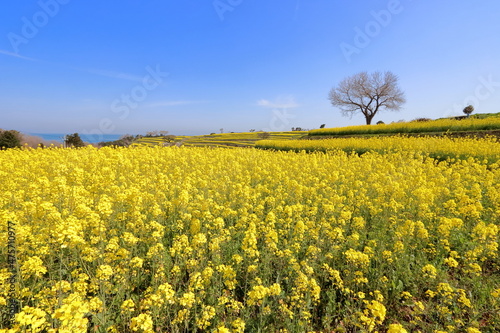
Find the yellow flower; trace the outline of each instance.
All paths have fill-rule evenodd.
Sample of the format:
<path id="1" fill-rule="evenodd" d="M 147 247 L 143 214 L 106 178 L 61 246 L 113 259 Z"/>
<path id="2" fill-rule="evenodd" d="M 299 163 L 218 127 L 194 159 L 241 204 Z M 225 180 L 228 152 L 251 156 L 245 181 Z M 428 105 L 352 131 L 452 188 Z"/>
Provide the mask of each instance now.
<path id="1" fill-rule="evenodd" d="M 243 261 L 243 257 L 239 256 L 241 255 L 236 254 L 232 256 L 232 260 L 238 265 L 239 264 Z"/>
<path id="2" fill-rule="evenodd" d="M 48 324 L 46 320 L 47 313 L 39 308 L 33 308 L 28 306 L 22 307 L 22 311 L 16 314 L 15 317 L 16 322 L 23 327 L 31 332 L 41 332 L 43 329 L 48 327 Z"/>
<path id="3" fill-rule="evenodd" d="M 113 274 L 113 269 L 111 266 L 107 265 L 100 265 L 98 269 L 97 270 L 96 277 L 101 280 L 108 280 Z"/>
<path id="4" fill-rule="evenodd" d="M 426 296 L 430 298 L 434 298 L 437 294 L 437 293 L 429 289 L 430 290 L 428 290 L 425 292 Z"/>
<path id="5" fill-rule="evenodd" d="M 465 290 L 461 289 L 458 289 L 457 291 L 459 295 L 457 299 L 458 302 L 464 306 L 470 308 L 472 307 L 471 300 L 466 297 L 466 293 Z"/>
<path id="6" fill-rule="evenodd" d="M 387 250 L 382 252 L 382 256 L 390 263 L 392 263 L 394 261 L 392 257 L 392 252 Z"/>
<path id="7" fill-rule="evenodd" d="M 103 303 L 99 297 L 94 297 L 90 299 L 88 303 L 89 309 L 96 312 L 100 312 L 102 310 L 103 304 Z"/>
<path id="8" fill-rule="evenodd" d="M 480 265 L 476 263 L 469 263 L 465 269 L 464 270 L 466 273 L 474 275 L 479 276 L 481 275 L 482 269 Z"/>
<path id="9" fill-rule="evenodd" d="M 242 319 L 238 318 L 239 319 L 235 319 L 231 324 L 232 327 L 235 333 L 243 333 L 245 329 L 246 326 L 244 321 Z"/>
<path id="10" fill-rule="evenodd" d="M 150 315 L 148 314 L 141 314 L 131 319 L 130 326 L 131 330 L 135 332 L 140 331 L 146 333 L 153 333 L 153 321 Z"/>
<path id="11" fill-rule="evenodd" d="M 176 316 L 172 322 L 174 324 L 182 323 L 183 322 L 187 320 L 189 315 L 189 310 L 187 309 L 182 309 L 177 312 Z"/>
<path id="12" fill-rule="evenodd" d="M 197 327 L 201 329 L 205 329 L 211 325 L 211 321 L 210 321 L 216 314 L 215 308 L 211 306 L 209 306 L 203 305 L 202 310 L 201 317 L 199 317 L 196 321 L 196 323 Z"/>
<path id="13" fill-rule="evenodd" d="M 194 304 L 196 299 L 195 296 L 195 294 L 191 292 L 187 292 L 189 293 L 184 293 L 180 299 L 179 300 L 179 304 L 187 308 L 191 308 Z"/>
<path id="14" fill-rule="evenodd" d="M 353 249 L 348 249 L 344 254 L 346 258 L 348 263 L 359 267 L 366 267 L 370 264 L 370 259 L 368 255 L 362 252 L 357 251 Z"/>
<path id="15" fill-rule="evenodd" d="M 412 297 L 411 293 L 410 293 L 406 291 L 402 292 L 401 292 L 400 296 L 402 297 L 400 298 L 407 299 L 411 299 Z"/>
<path id="16" fill-rule="evenodd" d="M 131 259 L 130 262 L 131 267 L 136 268 L 141 268 L 143 265 L 144 261 L 143 259 L 138 257 L 135 257 Z"/>
<path id="17" fill-rule="evenodd" d="M 245 236 L 243 240 L 242 248 L 245 252 L 248 257 L 250 258 L 259 257 L 260 253 L 257 248 L 257 232 L 256 227 L 254 222 L 250 222 L 247 231 L 245 232 Z"/>
<path id="18" fill-rule="evenodd" d="M 277 295 L 281 294 L 282 291 L 280 285 L 277 283 L 275 283 L 269 287 L 269 295 Z"/>
<path id="19" fill-rule="evenodd" d="M 85 333 L 87 329 L 88 319 L 84 317 L 86 313 L 89 312 L 89 306 L 82 298 L 79 294 L 73 293 L 68 296 L 63 302 L 62 306 L 56 310 L 52 316 L 57 319 L 61 322 L 60 331 L 63 332 L 80 332 Z"/>
<path id="20" fill-rule="evenodd" d="M 384 305 L 377 301 L 373 300 L 367 304 L 367 308 L 370 310 L 371 314 L 376 320 L 378 323 L 382 323 L 384 321 L 386 314 L 386 309 Z"/>
<path id="21" fill-rule="evenodd" d="M 21 271 L 23 276 L 27 278 L 27 277 L 32 276 L 40 277 L 47 272 L 47 268 L 43 265 L 41 258 L 37 256 L 33 256 L 24 261 L 21 267 Z"/>
<path id="22" fill-rule="evenodd" d="M 269 289 L 261 285 L 256 285 L 258 286 L 253 286 L 251 290 L 248 293 L 248 304 L 251 305 L 260 305 L 262 300 L 269 294 Z"/>
<path id="23" fill-rule="evenodd" d="M 236 273 L 234 269 L 231 266 L 227 265 L 219 265 L 215 268 L 218 272 L 222 273 L 224 281 L 225 286 L 230 290 L 231 290 L 235 289 L 237 281 L 236 280 Z"/>
<path id="24" fill-rule="evenodd" d="M 257 265 L 249 265 L 247 269 L 247 270 L 249 273 L 254 272 L 257 270 Z"/>
<path id="25" fill-rule="evenodd" d="M 202 233 L 197 233 L 193 238 L 192 243 L 195 247 L 206 243 L 207 241 L 206 235 Z"/>
<path id="26" fill-rule="evenodd" d="M 396 243 L 395 241 L 394 248 L 394 252 L 399 252 L 403 251 L 405 246 L 404 246 L 403 242 L 399 241 L 397 241 Z"/>
<path id="27" fill-rule="evenodd" d="M 437 271 L 435 267 L 431 264 L 427 264 L 422 268 L 422 272 L 425 278 L 426 277 L 431 279 L 435 279 L 437 275 Z"/>
<path id="28" fill-rule="evenodd" d="M 421 311 L 423 311 L 425 308 L 424 304 L 422 302 L 418 301 L 416 301 L 415 304 L 416 308 L 420 310 Z"/>
<path id="29" fill-rule="evenodd" d="M 405 330 L 401 324 L 390 324 L 388 329 L 387 332 L 388 333 L 407 333 L 408 331 L 406 329 Z"/>
<path id="30" fill-rule="evenodd" d="M 133 312 L 135 309 L 135 304 L 133 300 L 129 299 L 128 299 L 124 301 L 121 306 L 122 311 L 127 312 Z"/>
<path id="31" fill-rule="evenodd" d="M 445 264 L 452 268 L 454 268 L 458 267 L 458 263 L 455 259 L 450 257 L 451 258 L 448 258 L 444 259 Z"/>
<path id="32" fill-rule="evenodd" d="M 158 287 L 158 291 L 161 295 L 162 300 L 170 304 L 174 304 L 175 302 L 175 292 L 171 285 L 168 283 L 164 283 Z"/>

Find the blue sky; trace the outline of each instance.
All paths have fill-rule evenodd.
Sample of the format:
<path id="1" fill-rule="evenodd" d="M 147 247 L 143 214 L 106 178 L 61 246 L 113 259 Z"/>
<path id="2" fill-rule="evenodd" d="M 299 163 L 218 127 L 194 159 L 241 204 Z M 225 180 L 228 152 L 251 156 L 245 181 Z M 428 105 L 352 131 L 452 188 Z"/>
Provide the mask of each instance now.
<path id="1" fill-rule="evenodd" d="M 289 1 L 237 0 L 193 0 L 173 1 L 159 0 L 87 1 L 67 0 L 11 1 L 0 12 L 0 128 L 17 130 L 27 133 L 81 133 L 85 135 L 118 134 L 140 134 L 154 130 L 167 130 L 173 134 L 206 134 L 220 131 L 289 130 L 293 127 L 317 128 L 324 123 L 329 127 L 364 124 L 363 116 L 343 117 L 327 98 L 329 90 L 345 77 L 363 71 L 391 71 L 399 77 L 400 88 L 405 91 L 407 102 L 400 112 L 380 112 L 373 120 L 388 122 L 423 117 L 436 118 L 459 114 L 467 104 L 473 104 L 479 113 L 499 112 L 500 98 L 500 1 L 439 1 L 409 0 L 371 1 L 293 0 Z"/>

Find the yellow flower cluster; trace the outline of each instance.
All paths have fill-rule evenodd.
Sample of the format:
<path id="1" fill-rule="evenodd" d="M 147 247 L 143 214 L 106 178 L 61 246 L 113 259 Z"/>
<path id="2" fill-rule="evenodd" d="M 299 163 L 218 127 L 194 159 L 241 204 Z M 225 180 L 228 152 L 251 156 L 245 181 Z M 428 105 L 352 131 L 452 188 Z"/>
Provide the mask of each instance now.
<path id="1" fill-rule="evenodd" d="M 196 331 L 231 332 L 257 331 L 290 332 L 364 331 L 413 332 L 451 331 L 500 331 L 500 321 L 491 315 L 500 311 L 498 278 L 495 273 L 499 271 L 500 169 L 497 164 L 477 159 L 438 162 L 412 150 L 358 155 L 337 151 L 317 153 L 187 147 L 86 148 L 76 149 L 0 150 L 0 243 L 8 244 L 7 221 L 15 222 L 17 273 L 13 290 L 6 246 L 0 246 L 0 332 L 161 332 Z M 9 305 L 13 296 L 21 308 L 10 323 Z M 400 139 L 403 148 L 412 145 L 413 139 Z"/>
<path id="2" fill-rule="evenodd" d="M 279 284 L 273 284 L 273 285 L 269 287 L 265 287 L 261 285 L 257 285 L 252 287 L 251 291 L 248 292 L 248 298 L 249 296 L 248 304 L 250 305 L 254 305 L 256 304 L 261 305 L 264 298 L 268 296 L 279 295 L 281 292 L 281 288 Z"/>

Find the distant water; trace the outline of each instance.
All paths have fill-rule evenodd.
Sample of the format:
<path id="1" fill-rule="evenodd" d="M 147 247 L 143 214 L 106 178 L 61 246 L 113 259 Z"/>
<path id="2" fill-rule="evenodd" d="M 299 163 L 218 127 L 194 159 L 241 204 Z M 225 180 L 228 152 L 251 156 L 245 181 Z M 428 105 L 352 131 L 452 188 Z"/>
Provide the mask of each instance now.
<path id="1" fill-rule="evenodd" d="M 108 134 L 94 135 L 90 135 L 80 134 L 81 139 L 85 142 L 90 143 L 96 143 L 106 141 L 114 141 L 119 139 L 123 134 Z M 28 133 L 26 134 L 40 137 L 45 140 L 50 141 L 56 141 L 62 143 L 66 134 L 50 133 L 51 134 L 43 133 Z M 67 134 L 73 134 L 72 132 Z"/>

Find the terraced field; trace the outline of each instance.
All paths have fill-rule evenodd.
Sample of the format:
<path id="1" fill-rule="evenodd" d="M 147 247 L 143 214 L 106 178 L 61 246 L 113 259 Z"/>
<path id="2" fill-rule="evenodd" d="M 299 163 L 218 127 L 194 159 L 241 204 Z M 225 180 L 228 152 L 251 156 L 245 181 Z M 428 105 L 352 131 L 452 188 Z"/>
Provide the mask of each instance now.
<path id="1" fill-rule="evenodd" d="M 184 146 L 190 146 L 203 147 L 207 146 L 212 147 L 224 147 L 228 148 L 241 147 L 253 147 L 257 141 L 264 139 L 275 140 L 280 140 L 299 139 L 307 135 L 307 132 L 301 131 L 294 131 L 292 132 L 254 132 L 232 133 L 227 133 L 193 136 L 176 136 L 173 144 L 176 144 Z M 144 137 L 134 142 L 133 146 L 150 146 L 163 145 L 165 141 L 164 137 Z"/>

